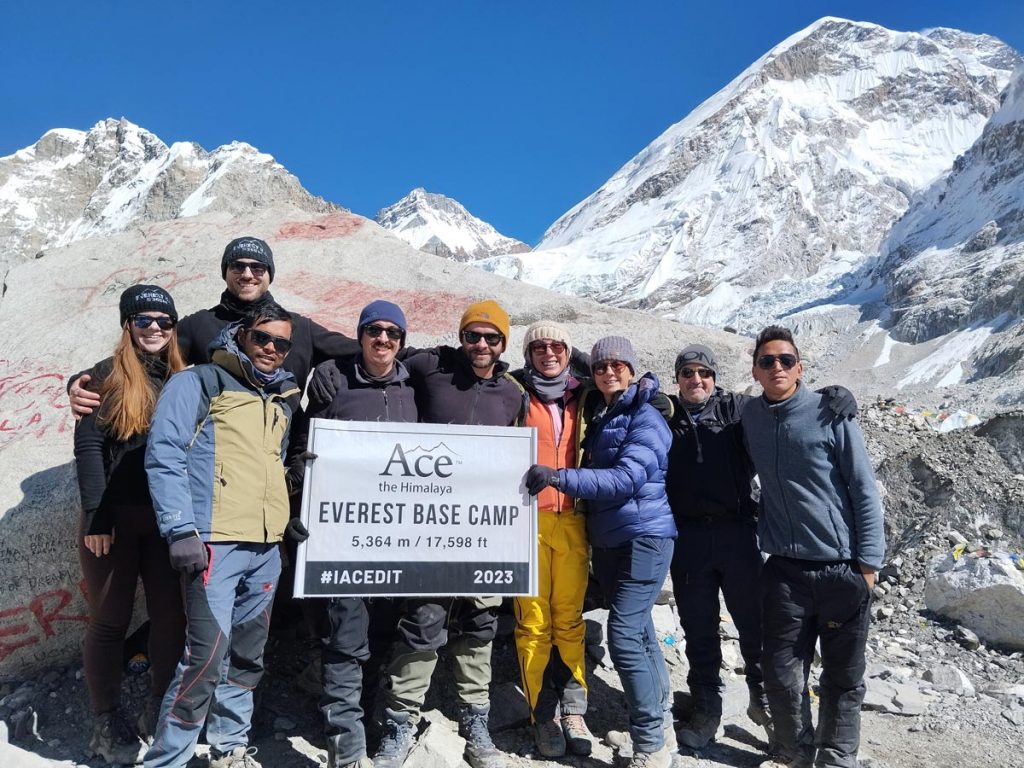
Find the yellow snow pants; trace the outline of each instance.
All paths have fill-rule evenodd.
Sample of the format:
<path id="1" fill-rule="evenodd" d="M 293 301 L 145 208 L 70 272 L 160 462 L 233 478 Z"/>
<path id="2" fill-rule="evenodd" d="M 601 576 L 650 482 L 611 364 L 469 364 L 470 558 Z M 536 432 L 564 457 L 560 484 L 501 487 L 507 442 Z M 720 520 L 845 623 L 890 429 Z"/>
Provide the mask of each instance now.
<path id="1" fill-rule="evenodd" d="M 588 579 L 589 553 L 585 516 L 572 512 L 538 511 L 538 597 L 515 597 L 516 625 L 515 636 L 524 692 L 530 707 L 532 721 L 553 646 L 557 648 L 562 661 L 586 692 L 584 649 L 584 626 L 582 611 Z"/>

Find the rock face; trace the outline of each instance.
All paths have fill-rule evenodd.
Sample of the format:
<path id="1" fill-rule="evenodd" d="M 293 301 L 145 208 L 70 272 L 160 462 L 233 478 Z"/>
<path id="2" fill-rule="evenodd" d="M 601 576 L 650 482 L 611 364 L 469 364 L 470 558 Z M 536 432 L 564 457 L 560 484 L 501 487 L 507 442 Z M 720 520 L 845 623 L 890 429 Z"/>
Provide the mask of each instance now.
<path id="1" fill-rule="evenodd" d="M 193 142 L 178 142 L 169 147 L 156 136 L 126 120 L 107 118 L 86 132 L 66 129 L 49 130 L 35 145 L 0 159 L 0 269 L 4 271 L 46 249 L 90 237 L 113 234 L 145 223 L 193 216 L 199 213 L 250 214 L 253 210 L 277 204 L 289 204 L 311 213 L 326 213 L 339 208 L 307 193 L 295 178 L 270 156 L 240 141 L 207 152 Z"/>
<path id="2" fill-rule="evenodd" d="M 530 246 L 501 234 L 492 226 L 469 213 L 459 202 L 446 196 L 427 192 L 418 187 L 397 203 L 381 210 L 375 219 L 380 225 L 419 250 L 439 256 L 465 262 L 496 256 L 529 252 Z"/>
<path id="3" fill-rule="evenodd" d="M 934 183 L 895 226 L 882 248 L 882 258 L 876 273 L 885 285 L 887 303 L 900 309 L 892 313 L 890 333 L 901 341 L 918 342 L 955 331 L 988 326 L 998 331 L 1021 317 L 1024 273 L 1024 70 L 1019 68 L 1002 96 L 1002 105 L 972 147 L 956 161 L 950 173 Z M 978 376 L 989 376 L 1020 367 L 1020 355 L 1007 354 L 1007 350 L 996 347 L 980 351 L 976 367 Z"/>
<path id="4" fill-rule="evenodd" d="M 955 559 L 952 553 L 934 561 L 926 583 L 925 604 L 928 609 L 961 622 L 976 633 L 986 643 L 1017 650 L 1024 649 L 1024 576 L 1007 558 L 964 556 Z"/>
<path id="5" fill-rule="evenodd" d="M 729 324 L 745 330 L 834 294 L 878 249 L 890 227 L 907 209 L 911 197 L 941 175 L 980 134 L 1020 56 L 996 39 L 942 28 L 919 34 L 896 32 L 871 24 L 826 17 L 781 43 L 633 158 L 599 189 L 555 222 L 532 254 L 496 260 L 491 267 L 511 276 L 619 305 L 652 309 L 686 321 L 712 325 Z"/>

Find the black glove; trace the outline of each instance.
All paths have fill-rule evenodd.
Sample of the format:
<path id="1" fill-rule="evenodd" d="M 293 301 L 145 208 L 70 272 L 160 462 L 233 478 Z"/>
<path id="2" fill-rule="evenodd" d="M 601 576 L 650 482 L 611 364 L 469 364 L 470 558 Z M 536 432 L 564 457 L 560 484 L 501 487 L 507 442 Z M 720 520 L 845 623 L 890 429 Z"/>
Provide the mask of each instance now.
<path id="1" fill-rule="evenodd" d="M 551 486 L 557 488 L 559 484 L 559 478 L 558 471 L 550 467 L 537 464 L 530 467 L 526 474 L 525 481 L 527 489 L 530 495 L 535 496 L 539 494 L 545 487 Z"/>
<path id="2" fill-rule="evenodd" d="M 289 467 L 286 473 L 286 484 L 288 495 L 291 496 L 301 494 L 303 485 L 305 470 L 308 463 L 317 459 L 318 455 L 308 450 L 304 450 L 289 461 Z"/>
<path id="3" fill-rule="evenodd" d="M 827 395 L 829 399 L 828 404 L 833 413 L 841 418 L 853 419 L 857 416 L 858 410 L 858 404 L 852 392 L 843 386 L 837 385 L 832 385 L 816 390 L 820 394 Z"/>
<path id="4" fill-rule="evenodd" d="M 289 540 L 299 543 L 306 541 L 309 537 L 309 533 L 299 517 L 292 517 L 287 524 L 284 533 L 285 537 Z"/>
<path id="5" fill-rule="evenodd" d="M 317 404 L 324 407 L 333 401 L 340 387 L 341 381 L 341 375 L 336 365 L 330 365 L 317 369 L 311 378 L 307 390 L 310 405 Z"/>
<path id="6" fill-rule="evenodd" d="M 188 575 L 192 575 L 204 572 L 208 565 L 208 554 L 206 546 L 199 536 L 198 532 L 194 530 L 187 533 L 180 534 L 171 540 L 169 547 L 170 562 L 173 568 Z"/>

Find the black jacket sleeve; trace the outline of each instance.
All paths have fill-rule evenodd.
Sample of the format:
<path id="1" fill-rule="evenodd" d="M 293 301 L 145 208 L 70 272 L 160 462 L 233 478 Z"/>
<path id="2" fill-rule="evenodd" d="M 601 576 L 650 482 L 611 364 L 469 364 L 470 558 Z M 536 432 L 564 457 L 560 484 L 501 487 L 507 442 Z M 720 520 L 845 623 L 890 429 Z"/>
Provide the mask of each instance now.
<path id="1" fill-rule="evenodd" d="M 301 457 L 307 450 L 310 422 L 311 418 L 320 416 L 333 400 L 341 386 L 341 374 L 335 362 L 330 360 L 315 369 L 311 377 L 308 392 L 308 401 L 306 409 L 295 409 L 291 423 L 287 456 L 286 482 L 289 495 L 301 493 L 305 470 L 305 460 Z"/>
<path id="2" fill-rule="evenodd" d="M 111 521 L 99 513 L 102 499 L 107 486 L 104 453 L 106 436 L 97 423 L 96 411 L 77 421 L 74 434 L 74 452 L 84 520 L 83 527 L 84 534 L 109 534 L 112 529 Z"/>
<path id="3" fill-rule="evenodd" d="M 312 345 L 312 366 L 315 367 L 329 360 L 355 355 L 361 351 L 358 341 L 338 332 L 328 330 L 310 319 L 309 323 Z"/>

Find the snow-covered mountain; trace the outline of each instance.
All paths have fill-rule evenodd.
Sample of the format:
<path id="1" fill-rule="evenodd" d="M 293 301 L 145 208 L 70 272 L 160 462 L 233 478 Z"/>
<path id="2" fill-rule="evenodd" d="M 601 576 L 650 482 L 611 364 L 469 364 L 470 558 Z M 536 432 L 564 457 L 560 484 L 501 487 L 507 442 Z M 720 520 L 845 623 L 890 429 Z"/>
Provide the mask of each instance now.
<path id="1" fill-rule="evenodd" d="M 917 343 L 955 332 L 975 340 L 971 349 L 962 350 L 964 360 L 988 342 L 989 346 L 975 363 L 979 375 L 999 374 L 1012 367 L 1024 370 L 1021 360 L 1022 336 L 1020 325 L 1024 310 L 1024 66 L 1018 69 L 1004 92 L 1002 106 L 986 125 L 980 138 L 955 164 L 951 172 L 930 187 L 895 226 L 884 244 L 876 275 L 884 284 L 891 315 L 888 332 L 899 341 Z M 989 342 L 991 333 L 1010 329 L 1004 337 Z"/>
<path id="2" fill-rule="evenodd" d="M 980 134 L 1020 56 L 995 38 L 942 28 L 919 33 L 895 32 L 873 24 L 826 18 L 783 41 L 632 159 L 599 189 L 555 222 L 533 253 L 489 260 L 482 266 L 502 274 L 611 303 L 649 309 L 690 322 L 754 329 L 764 321 L 822 300 L 873 257 L 893 223 L 905 212 L 912 196 L 940 177 Z"/>
<path id="3" fill-rule="evenodd" d="M 86 131 L 63 129 L 50 130 L 33 145 L 0 159 L 0 265 L 5 269 L 44 249 L 91 237 L 116 233 L 141 223 L 194 216 L 199 213 L 223 211 L 232 216 L 277 203 L 289 203 L 312 213 L 335 211 L 337 207 L 307 193 L 295 177 L 271 157 L 240 141 L 207 152 L 193 142 L 176 142 L 169 147 L 155 135 L 126 120 L 105 119 Z"/>
<path id="4" fill-rule="evenodd" d="M 379 211 L 375 219 L 379 224 L 419 250 L 463 262 L 479 260 L 486 257 L 528 252 L 531 248 L 521 241 L 502 235 L 492 226 L 469 213 L 458 201 L 440 194 L 426 192 L 423 188 L 417 188 L 396 203 Z"/>

